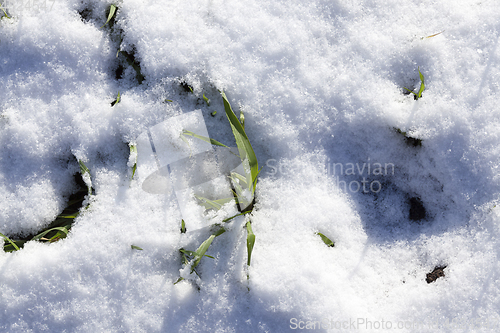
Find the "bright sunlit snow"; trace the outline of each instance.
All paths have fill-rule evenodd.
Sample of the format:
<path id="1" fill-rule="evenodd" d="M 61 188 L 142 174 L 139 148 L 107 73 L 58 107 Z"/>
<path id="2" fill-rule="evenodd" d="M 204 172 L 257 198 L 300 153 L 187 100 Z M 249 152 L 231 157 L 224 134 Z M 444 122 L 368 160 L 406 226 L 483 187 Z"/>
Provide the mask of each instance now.
<path id="1" fill-rule="evenodd" d="M 0 11 L 0 232 L 14 240 L 42 232 L 65 208 L 71 195 L 77 191 L 74 175 L 81 172 L 77 160 L 83 161 L 90 171 L 94 194 L 88 196 L 66 239 L 51 243 L 28 241 L 20 251 L 0 252 L 0 330 L 7 332 L 381 332 L 497 332 L 500 328 L 500 107 L 500 4 L 497 0 L 425 1 L 318 0 L 304 1 L 161 1 L 119 0 L 115 16 L 104 27 L 111 2 L 94 0 L 1 1 L 9 18 Z M 225 92 L 237 117 L 243 111 L 245 129 L 261 167 L 252 213 L 224 223 L 224 219 L 240 213 L 233 201 L 208 212 L 194 196 L 233 195 L 226 172 L 236 166 L 215 153 L 218 147 L 191 136 L 180 137 L 185 129 L 232 147 L 237 147 L 219 90 Z M 215 238 L 195 271 L 183 263 L 179 248 L 194 251 L 210 236 L 213 223 L 223 223 L 226 231 Z M 248 267 L 246 221 L 250 221 L 256 240 Z M 189 173 L 187 160 L 202 153 L 211 155 Z M 421 98 L 414 98 L 421 85 L 419 69 L 426 81 Z M 335 247 L 327 247 L 318 232 L 333 240 Z M 428 280 L 435 268 L 444 268 L 441 273 Z M 252 198 L 247 188 L 239 201 Z M 180 231 L 183 218 L 188 232 Z M 137 144 L 137 156 L 129 147 Z M 137 157 L 137 173 L 131 175 Z"/>

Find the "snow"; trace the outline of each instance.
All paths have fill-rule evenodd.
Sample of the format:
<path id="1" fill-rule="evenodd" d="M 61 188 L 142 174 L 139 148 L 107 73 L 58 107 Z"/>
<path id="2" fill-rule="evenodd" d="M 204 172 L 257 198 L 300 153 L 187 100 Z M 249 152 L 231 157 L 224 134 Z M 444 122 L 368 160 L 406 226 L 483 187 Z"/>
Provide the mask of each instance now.
<path id="1" fill-rule="evenodd" d="M 426 1 L 413 2 L 356 0 L 264 1 L 227 2 L 218 0 L 182 1 L 119 1 L 116 21 L 102 29 L 110 2 L 69 0 L 46 2 L 48 8 L 14 7 L 8 10 L 13 19 L 0 19 L 0 233 L 13 237 L 38 233 L 63 211 L 70 195 L 77 189 L 72 176 L 79 171 L 77 158 L 90 169 L 95 194 L 87 199 L 90 205 L 76 220 L 67 238 L 51 244 L 28 242 L 21 251 L 0 254 L 0 329 L 11 332 L 124 332 L 179 332 L 398 331 L 407 332 L 497 331 L 500 324 L 499 255 L 500 209 L 500 110 L 496 103 L 500 96 L 499 5 L 496 0 Z M 215 148 L 189 137 L 191 149 L 184 149 L 178 135 L 184 128 L 234 147 L 235 143 L 219 91 L 224 90 L 236 114 L 245 113 L 245 128 L 261 167 L 252 216 L 235 218 L 212 244 L 197 269 L 199 277 L 181 264 L 179 248 L 194 250 L 209 236 L 212 222 L 239 213 L 230 203 L 218 213 L 204 213 L 202 207 L 187 199 L 194 187 L 173 191 L 144 191 L 143 181 L 157 170 L 152 151 L 145 155 L 138 149 L 138 170 L 132 181 L 130 144 L 148 145 L 150 130 L 163 166 Z M 139 85 L 133 67 L 125 64 L 121 77 L 116 76 L 121 35 L 121 50 L 135 55 L 145 79 Z M 195 189 L 211 194 L 228 192 L 227 181 L 210 173 L 217 164 L 205 160 L 211 184 Z M 251 266 L 247 267 L 246 222 L 250 218 L 256 239 Z M 419 198 L 425 208 L 425 219 L 410 220 L 410 198 Z M 419 69 L 425 77 L 426 90 L 417 101 L 402 88 L 419 89 Z M 425 275 L 438 266 L 445 266 L 445 276 L 428 285 Z M 396 128 L 422 141 L 422 147 L 408 144 Z M 328 248 L 315 233 L 322 232 L 334 241 L 336 247 Z M 187 233 L 180 234 L 180 220 L 185 218 Z M 182 89 L 181 82 L 191 85 L 193 94 Z M 122 100 L 111 107 L 119 91 Z M 375 174 L 378 165 L 389 168 Z M 186 279 L 174 285 L 180 275 Z"/>

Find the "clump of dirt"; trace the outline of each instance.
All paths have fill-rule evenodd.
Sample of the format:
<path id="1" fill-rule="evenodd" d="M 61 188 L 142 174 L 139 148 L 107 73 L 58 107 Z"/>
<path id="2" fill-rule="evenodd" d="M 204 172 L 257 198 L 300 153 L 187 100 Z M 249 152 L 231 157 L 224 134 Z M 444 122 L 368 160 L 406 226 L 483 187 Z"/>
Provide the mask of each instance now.
<path id="1" fill-rule="evenodd" d="M 432 272 L 427 274 L 426 277 L 426 281 L 428 284 L 433 282 L 437 280 L 437 279 L 441 277 L 445 277 L 444 269 L 448 266 L 436 266 Z"/>

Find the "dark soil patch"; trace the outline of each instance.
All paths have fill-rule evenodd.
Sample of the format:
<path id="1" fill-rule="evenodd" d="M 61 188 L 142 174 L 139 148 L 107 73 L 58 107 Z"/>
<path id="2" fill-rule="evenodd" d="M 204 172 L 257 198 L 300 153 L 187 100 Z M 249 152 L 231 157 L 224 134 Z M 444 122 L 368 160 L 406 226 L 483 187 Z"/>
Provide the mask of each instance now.
<path id="1" fill-rule="evenodd" d="M 415 221 L 419 221 L 425 218 L 426 214 L 426 211 L 424 206 L 420 198 L 417 197 L 413 197 L 409 199 L 410 206 L 409 215 L 409 219 Z"/>

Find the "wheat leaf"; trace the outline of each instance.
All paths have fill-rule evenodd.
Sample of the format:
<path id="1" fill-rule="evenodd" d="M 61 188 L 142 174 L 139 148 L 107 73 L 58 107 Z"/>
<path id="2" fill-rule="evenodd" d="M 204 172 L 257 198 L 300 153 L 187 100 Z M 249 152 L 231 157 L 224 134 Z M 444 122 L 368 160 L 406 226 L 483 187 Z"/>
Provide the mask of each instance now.
<path id="1" fill-rule="evenodd" d="M 208 143 L 219 146 L 227 148 L 229 148 L 229 147 L 213 139 L 203 136 L 199 135 L 187 130 L 183 130 L 183 134 L 186 135 L 188 135 L 202 140 Z"/>
<path id="2" fill-rule="evenodd" d="M 330 247 L 334 247 L 335 246 L 333 241 L 332 241 L 327 237 L 323 234 L 319 232 L 315 233 L 318 235 L 319 235 L 325 244 Z"/>
<path id="3" fill-rule="evenodd" d="M 102 29 L 105 25 L 109 24 L 108 23 L 113 17 L 116 11 L 117 7 L 113 4 L 111 4 L 109 8 L 109 12 L 107 20 L 104 25 L 99 29 Z"/>
<path id="4" fill-rule="evenodd" d="M 240 155 L 243 162 L 247 158 L 249 164 L 252 183 L 255 181 L 259 172 L 257 159 L 253 149 L 247 136 L 244 128 L 234 113 L 228 100 L 224 92 L 221 92 L 224 104 L 226 115 L 230 123 Z M 253 193 L 255 190 L 255 186 L 253 186 L 252 191 Z"/>
<path id="5" fill-rule="evenodd" d="M 2 237 L 12 245 L 15 249 L 17 252 L 19 249 L 19 247 L 8 237 L 1 233 L 0 234 L 1 238 Z"/>
<path id="6" fill-rule="evenodd" d="M 255 241 L 255 235 L 252 230 L 250 221 L 248 221 L 246 225 L 247 231 L 247 248 L 248 258 L 247 265 L 250 266 L 251 261 L 251 257 Z"/>

